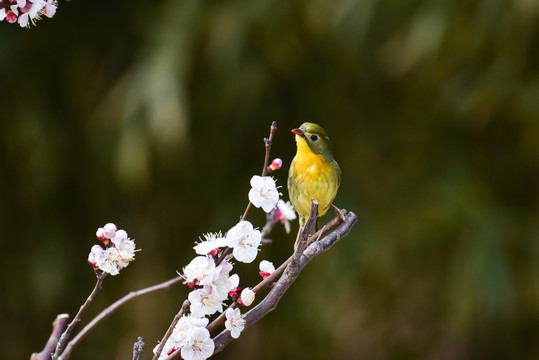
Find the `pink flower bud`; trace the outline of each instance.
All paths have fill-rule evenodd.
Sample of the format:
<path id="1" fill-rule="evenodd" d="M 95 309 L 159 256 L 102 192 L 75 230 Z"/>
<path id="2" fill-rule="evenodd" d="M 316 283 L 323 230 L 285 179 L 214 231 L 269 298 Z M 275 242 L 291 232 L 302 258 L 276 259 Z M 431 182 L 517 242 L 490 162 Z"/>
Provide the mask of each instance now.
<path id="1" fill-rule="evenodd" d="M 108 223 L 103 227 L 105 231 L 105 237 L 108 239 L 110 239 L 114 237 L 116 233 L 117 229 L 116 225 L 113 223 Z"/>
<path id="2" fill-rule="evenodd" d="M 106 232 L 104 228 L 100 227 L 96 232 L 96 237 L 101 241 L 105 241 L 106 239 L 106 235 L 105 237 Z"/>
<path id="3" fill-rule="evenodd" d="M 277 158 L 273 160 L 269 167 L 271 171 L 274 171 L 280 169 L 282 166 L 282 160 L 279 158 Z"/>

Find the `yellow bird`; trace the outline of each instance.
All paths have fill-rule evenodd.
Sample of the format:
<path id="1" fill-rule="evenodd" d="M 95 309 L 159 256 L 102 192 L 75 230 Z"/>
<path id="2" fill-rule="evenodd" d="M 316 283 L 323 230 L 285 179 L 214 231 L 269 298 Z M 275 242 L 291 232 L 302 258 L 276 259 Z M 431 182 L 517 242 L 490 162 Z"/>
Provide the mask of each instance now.
<path id="1" fill-rule="evenodd" d="M 300 226 L 304 226 L 310 212 L 312 199 L 319 201 L 319 217 L 324 215 L 328 210 L 332 203 L 336 195 L 340 184 L 341 172 L 340 168 L 332 155 L 329 137 L 324 129 L 318 125 L 313 123 L 305 122 L 298 128 L 291 130 L 295 135 L 297 148 L 297 152 L 290 166 L 288 178 L 288 190 L 291 203 L 296 211 L 299 215 Z"/>

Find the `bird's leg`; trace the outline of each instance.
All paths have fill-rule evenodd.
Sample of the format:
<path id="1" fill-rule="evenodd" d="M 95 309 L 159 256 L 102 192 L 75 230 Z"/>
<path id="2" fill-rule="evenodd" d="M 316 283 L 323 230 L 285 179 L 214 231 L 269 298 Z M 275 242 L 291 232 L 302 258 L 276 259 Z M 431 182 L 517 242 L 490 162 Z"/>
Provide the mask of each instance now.
<path id="1" fill-rule="evenodd" d="M 347 210 L 337 208 L 334 204 L 331 204 L 331 205 L 335 211 L 337 216 L 339 217 L 342 222 L 346 222 L 346 217 L 345 219 L 346 211 Z"/>

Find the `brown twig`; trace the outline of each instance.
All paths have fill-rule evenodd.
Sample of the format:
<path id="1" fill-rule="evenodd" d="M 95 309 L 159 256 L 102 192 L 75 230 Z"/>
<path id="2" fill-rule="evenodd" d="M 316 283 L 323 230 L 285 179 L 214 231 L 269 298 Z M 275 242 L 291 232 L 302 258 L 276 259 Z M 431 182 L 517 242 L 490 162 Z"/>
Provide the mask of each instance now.
<path id="1" fill-rule="evenodd" d="M 271 147 L 273 140 L 274 134 L 277 129 L 277 125 L 275 121 L 273 121 L 270 127 L 270 133 L 268 138 L 264 138 L 265 150 L 264 163 L 262 172 L 261 176 L 266 176 L 268 172 L 268 167 L 270 156 Z M 215 261 L 217 267 L 225 258 L 227 256 L 232 252 L 232 248 L 226 248 Z M 246 207 L 244 212 L 239 221 L 245 220 L 252 206 L 251 202 L 249 202 Z"/>
<path id="2" fill-rule="evenodd" d="M 145 344 L 142 337 L 138 337 L 137 341 L 134 343 L 133 350 L 133 360 L 141 360 L 143 355 L 143 352 Z"/>
<path id="3" fill-rule="evenodd" d="M 33 353 L 31 356 L 31 360 L 50 360 L 52 354 L 55 350 L 57 344 L 62 334 L 66 329 L 68 325 L 69 318 L 69 314 L 61 314 L 56 317 L 53 323 L 53 328 L 50 336 L 43 350 L 39 353 Z"/>
<path id="4" fill-rule="evenodd" d="M 185 312 L 189 309 L 190 305 L 190 304 L 189 300 L 185 300 L 183 303 L 181 308 L 174 318 L 168 329 L 155 352 L 154 356 L 153 356 L 152 360 L 154 360 L 158 359 L 163 349 L 166 342 L 171 335 L 176 325 Z"/>
<path id="5" fill-rule="evenodd" d="M 137 291 L 131 292 L 120 299 L 105 309 L 99 314 L 89 323 L 68 343 L 64 352 L 59 358 L 61 360 L 67 360 L 69 357 L 73 349 L 92 329 L 96 327 L 98 323 L 105 319 L 121 306 L 139 296 L 147 294 L 156 291 L 168 288 L 174 284 L 182 280 L 182 278 L 178 276 L 162 283 L 145 288 Z"/>
<path id="6" fill-rule="evenodd" d="M 84 303 L 80 308 L 78 312 L 60 338 L 61 339 L 57 342 L 55 351 L 52 356 L 52 360 L 57 360 L 62 352 L 66 343 L 68 340 L 74 328 L 81 320 L 82 315 L 86 310 L 95 297 L 102 287 L 102 283 L 107 274 L 103 272 L 96 272 L 97 280 L 93 290 Z"/>
<path id="7" fill-rule="evenodd" d="M 337 242 L 348 234 L 357 221 L 357 217 L 353 212 L 349 212 L 345 217 L 346 221 L 341 223 L 336 229 L 318 241 L 313 241 L 306 249 L 296 265 L 293 265 L 291 260 L 287 266 L 283 274 L 263 300 L 248 312 L 246 313 L 244 318 L 246 322 L 245 329 L 252 325 L 270 312 L 273 311 L 284 294 L 296 279 L 299 274 L 312 259 L 322 253 L 328 250 Z M 215 349 L 214 354 L 220 351 L 233 340 L 228 330 L 224 330 L 214 338 Z"/>
<path id="8" fill-rule="evenodd" d="M 268 168 L 270 156 L 271 147 L 275 131 L 277 130 L 277 125 L 275 121 L 273 121 L 270 127 L 270 133 L 268 138 L 264 138 L 265 150 L 264 163 L 262 172 L 260 176 L 266 176 L 268 173 Z M 232 252 L 231 248 L 227 247 L 219 256 L 215 262 L 216 267 Z M 251 202 L 249 202 L 246 207 L 244 212 L 239 221 L 245 220 L 252 206 Z M 180 355 L 180 351 L 176 351 L 166 358 L 168 359 L 177 359 Z M 224 311 L 219 318 L 224 317 Z"/>

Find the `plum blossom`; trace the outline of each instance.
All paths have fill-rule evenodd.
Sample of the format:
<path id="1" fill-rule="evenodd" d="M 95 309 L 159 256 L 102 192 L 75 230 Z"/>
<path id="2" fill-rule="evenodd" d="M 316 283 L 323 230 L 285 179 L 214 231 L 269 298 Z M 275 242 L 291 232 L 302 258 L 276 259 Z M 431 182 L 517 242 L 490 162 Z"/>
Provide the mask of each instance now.
<path id="1" fill-rule="evenodd" d="M 223 262 L 215 269 L 217 275 L 211 285 L 212 291 L 218 298 L 224 301 L 228 296 L 229 292 L 237 287 L 239 283 L 239 277 L 236 273 L 231 276 L 229 274 L 232 268 L 232 265 L 228 266 L 223 266 Z M 222 261 L 228 264 L 226 261 Z"/>
<path id="2" fill-rule="evenodd" d="M 194 247 L 195 252 L 200 255 L 206 255 L 216 249 L 227 246 L 227 242 L 225 238 L 219 233 L 209 233 L 203 235 L 205 239 L 199 243 Z"/>
<path id="3" fill-rule="evenodd" d="M 46 2 L 42 0 L 30 0 L 31 5 L 28 9 L 28 3 L 25 7 L 21 8 L 21 13 L 18 18 L 19 25 L 22 27 L 28 27 L 30 22 L 35 25 L 35 20 L 39 20 L 39 16 L 46 4 Z"/>
<path id="4" fill-rule="evenodd" d="M 10 5 L 12 6 L 7 6 L 4 8 L 0 9 L 0 21 L 2 21 L 5 19 L 10 23 L 14 23 L 17 21 L 18 15 L 18 5 Z"/>
<path id="5" fill-rule="evenodd" d="M 215 345 L 213 341 L 210 337 L 209 331 L 205 328 L 197 327 L 190 332 L 185 345 L 181 348 L 181 355 L 183 359 L 188 360 L 203 360 L 209 358 L 213 353 Z"/>
<path id="6" fill-rule="evenodd" d="M 184 283 L 191 287 L 202 285 L 208 285 L 212 283 L 214 279 L 215 273 L 215 263 L 212 258 L 205 256 L 196 256 L 183 270 L 184 274 L 183 276 L 185 280 Z"/>
<path id="7" fill-rule="evenodd" d="M 128 266 L 130 262 L 134 260 L 136 249 L 135 242 L 128 237 L 127 233 L 123 230 L 117 230 L 116 225 L 110 223 L 105 226 L 107 229 L 101 228 L 95 233 L 100 240 L 107 239 L 106 243 L 104 242 L 105 248 L 99 245 L 94 245 L 88 257 L 88 261 L 95 270 L 100 270 L 113 276 L 118 274 L 120 270 Z M 107 237 L 112 240 L 108 241 Z"/>
<path id="8" fill-rule="evenodd" d="M 290 233 L 290 220 L 296 219 L 296 214 L 292 206 L 289 201 L 285 203 L 281 198 L 277 204 L 277 208 L 275 212 L 275 215 L 278 219 L 284 226 L 287 234 Z"/>
<path id="9" fill-rule="evenodd" d="M 234 308 L 229 307 L 226 311 L 225 314 L 226 319 L 225 324 L 225 328 L 230 331 L 233 338 L 238 338 L 243 330 L 246 322 L 238 308 Z"/>
<path id="10" fill-rule="evenodd" d="M 57 1 L 55 0 L 47 0 L 45 5 L 43 9 L 43 14 L 48 17 L 51 18 L 55 15 L 57 7 Z"/>
<path id="11" fill-rule="evenodd" d="M 233 255 L 235 259 L 241 262 L 248 263 L 252 262 L 256 257 L 259 246 L 261 242 L 261 234 L 259 230 L 253 228 L 253 225 L 247 221 L 241 221 L 230 229 L 227 234 L 226 237 L 229 247 L 233 248 Z"/>
<path id="12" fill-rule="evenodd" d="M 202 317 L 206 315 L 211 315 L 217 312 L 223 312 L 223 299 L 219 297 L 217 293 L 212 291 L 212 288 L 208 286 L 202 287 L 204 288 L 194 290 L 189 293 L 188 298 L 191 304 L 190 309 L 192 315 L 198 317 Z"/>
<path id="13" fill-rule="evenodd" d="M 167 340 L 164 346 L 158 359 L 162 360 L 166 358 L 175 351 L 179 349 L 188 344 L 191 334 L 196 328 L 200 328 L 205 329 L 209 322 L 209 318 L 200 318 L 192 316 L 182 316 L 173 330 L 170 337 Z M 158 344 L 153 350 L 154 355 L 159 345 Z"/>
<path id="14" fill-rule="evenodd" d="M 251 179 L 250 183 L 252 187 L 249 192 L 248 196 L 250 201 L 254 206 L 258 208 L 262 207 L 263 210 L 267 213 L 274 209 L 279 199 L 279 193 L 277 190 L 276 184 L 274 179 L 267 176 L 263 177 L 254 175 Z"/>
<path id="15" fill-rule="evenodd" d="M 113 245 L 118 251 L 121 257 L 122 258 L 131 261 L 134 257 L 136 249 L 135 248 L 135 244 L 133 240 L 129 239 L 127 233 L 123 230 L 119 230 L 115 233 L 117 234 L 110 239 Z"/>
<path id="16" fill-rule="evenodd" d="M 35 21 L 41 19 L 42 15 L 52 18 L 56 12 L 57 4 L 57 0 L 0 0 L 0 21 L 5 19 L 10 23 L 14 23 L 18 22 L 21 27 L 27 27 L 31 24 L 35 25 Z"/>
<path id="17" fill-rule="evenodd" d="M 169 339 L 173 342 L 177 349 L 178 348 L 184 346 L 187 342 L 190 332 L 197 327 L 205 328 L 209 324 L 209 319 L 205 317 L 182 316 L 176 325 Z"/>

